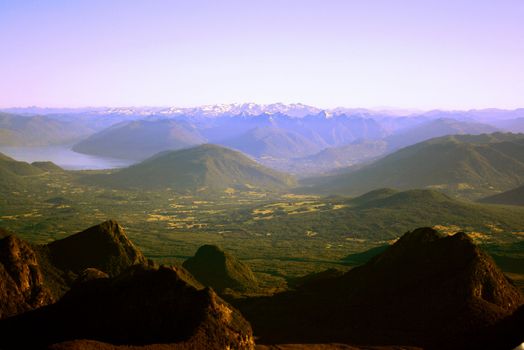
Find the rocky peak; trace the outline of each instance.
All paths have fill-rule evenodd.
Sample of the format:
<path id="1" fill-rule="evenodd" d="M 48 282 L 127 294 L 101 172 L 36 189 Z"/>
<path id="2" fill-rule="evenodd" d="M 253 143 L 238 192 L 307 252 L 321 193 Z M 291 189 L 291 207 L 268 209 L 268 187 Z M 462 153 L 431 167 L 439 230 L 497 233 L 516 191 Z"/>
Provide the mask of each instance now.
<path id="1" fill-rule="evenodd" d="M 148 263 L 146 259 L 140 251 L 128 238 L 123 227 L 113 220 L 109 220 L 81 232 L 51 243 L 47 246 L 49 250 L 52 263 L 63 270 L 79 273 L 87 268 L 96 268 L 112 276 L 117 275 L 131 265 Z"/>
<path id="2" fill-rule="evenodd" d="M 51 292 L 44 286 L 44 279 L 34 250 L 29 244 L 13 235 L 10 235 L 0 240 L 0 318 L 13 315 L 45 305 L 52 302 Z"/>
<path id="3" fill-rule="evenodd" d="M 251 327 L 238 311 L 219 297 L 210 288 L 198 288 L 187 282 L 182 269 L 166 267 L 152 268 L 138 265 L 131 267 L 118 277 L 97 279 L 86 282 L 73 288 L 58 302 L 40 312 L 30 312 L 0 323 L 4 335 L 0 341 L 0 348 L 11 348 L 14 344 L 20 348 L 45 348 L 52 344 L 70 341 L 76 339 L 90 339 L 104 343 L 134 345 L 159 344 L 176 344 L 185 349 L 255 349 Z M 27 329 L 32 329 L 34 334 L 30 337 L 22 339 L 14 334 Z"/>
<path id="4" fill-rule="evenodd" d="M 244 291 L 256 287 L 257 283 L 256 277 L 248 266 L 233 256 L 214 245 L 204 245 L 199 248 L 194 257 L 190 258 L 183 263 L 184 268 L 193 274 L 198 281 L 205 285 L 213 288 L 220 292 L 228 288 L 233 290 Z"/>

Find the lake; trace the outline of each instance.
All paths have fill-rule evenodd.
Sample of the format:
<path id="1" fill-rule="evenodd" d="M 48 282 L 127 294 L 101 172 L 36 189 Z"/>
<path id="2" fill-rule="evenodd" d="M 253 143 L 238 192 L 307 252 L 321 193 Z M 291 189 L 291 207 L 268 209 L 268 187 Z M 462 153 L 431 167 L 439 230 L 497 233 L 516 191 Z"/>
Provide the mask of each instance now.
<path id="1" fill-rule="evenodd" d="M 50 161 L 67 170 L 92 170 L 109 169 L 126 167 L 134 163 L 133 161 L 96 156 L 88 155 L 72 151 L 70 146 L 60 145 L 58 146 L 32 147 L 0 147 L 0 152 L 8 156 L 20 161 L 32 162 L 37 161 Z"/>

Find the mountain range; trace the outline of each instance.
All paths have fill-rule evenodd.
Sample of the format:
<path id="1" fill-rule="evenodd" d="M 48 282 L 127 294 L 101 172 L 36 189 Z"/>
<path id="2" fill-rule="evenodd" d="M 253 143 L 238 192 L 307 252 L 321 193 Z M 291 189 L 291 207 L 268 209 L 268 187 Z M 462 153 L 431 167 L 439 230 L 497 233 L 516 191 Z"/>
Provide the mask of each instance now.
<path id="1" fill-rule="evenodd" d="M 44 146 L 53 144 L 72 145 L 74 151 L 91 155 L 137 161 L 141 161 L 159 152 L 184 148 L 206 143 L 218 144 L 240 150 L 266 165 L 280 170 L 302 175 L 324 173 L 333 169 L 362 163 L 396 150 L 432 138 L 446 135 L 491 133 L 499 130 L 518 131 L 524 116 L 524 110 L 509 111 L 492 109 L 465 111 L 396 111 L 349 108 L 322 109 L 301 104 L 278 104 L 263 105 L 247 103 L 203 106 L 191 108 L 163 107 L 59 109 L 19 108 L 7 109 L 0 116 L 0 147 L 27 146 Z M 366 145 L 375 141 L 386 142 L 387 148 L 381 153 L 374 149 L 370 158 Z M 315 159 L 303 167 L 301 158 L 315 155 Z M 337 161 L 331 161 L 333 150 L 341 147 L 345 151 L 337 151 Z M 361 143 L 365 146 L 343 148 Z"/>

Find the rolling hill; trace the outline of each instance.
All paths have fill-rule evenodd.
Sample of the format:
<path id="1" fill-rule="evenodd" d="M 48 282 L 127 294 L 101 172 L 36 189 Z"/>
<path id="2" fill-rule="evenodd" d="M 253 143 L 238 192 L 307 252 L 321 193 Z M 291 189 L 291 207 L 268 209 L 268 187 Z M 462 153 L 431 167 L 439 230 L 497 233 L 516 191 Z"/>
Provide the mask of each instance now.
<path id="1" fill-rule="evenodd" d="M 314 231 L 315 235 L 310 240 L 324 240 L 328 242 L 335 240 L 364 240 L 379 241 L 397 238 L 400 232 L 405 232 L 413 227 L 426 226 L 432 227 L 438 225 L 446 227 L 457 227 L 465 231 L 481 233 L 480 240 L 489 240 L 492 235 L 497 235 L 497 239 L 519 240 L 517 233 L 521 231 L 524 221 L 524 207 L 503 207 L 458 200 L 438 191 L 429 189 L 398 191 L 387 189 L 379 189 L 354 198 L 332 197 L 322 198 L 313 203 L 288 211 L 289 205 L 276 206 L 272 204 L 258 206 L 253 209 L 253 214 L 245 216 L 243 226 L 248 231 L 263 234 L 271 231 L 273 237 L 281 237 L 301 239 L 307 238 L 307 232 Z"/>
<path id="2" fill-rule="evenodd" d="M 239 152 L 215 145 L 206 144 L 192 148 L 161 153 L 140 163 L 111 174 L 85 176 L 84 181 L 105 186 L 124 188 L 134 188 L 157 189 L 169 187 L 180 193 L 215 192 L 222 192 L 228 188 L 239 189 L 249 189 L 282 190 L 294 184 L 294 180 L 291 176 L 266 168 Z"/>
<path id="3" fill-rule="evenodd" d="M 74 151 L 81 153 L 116 158 L 136 160 L 143 160 L 157 153 L 168 150 L 174 150 L 189 147 L 207 142 L 189 122 L 164 119 L 159 120 L 141 120 L 119 123 L 101 131 L 76 144 L 73 148 Z"/>
<path id="4" fill-rule="evenodd" d="M 356 171 L 303 181 L 310 191 L 319 193 L 342 194 L 361 194 L 376 188 L 389 187 L 400 189 L 421 188 L 433 188 L 474 198 L 512 188 L 524 182 L 524 134 L 511 134 L 495 133 L 479 135 L 459 135 L 437 138 L 404 148 Z"/>
<path id="5" fill-rule="evenodd" d="M 518 187 L 492 196 L 486 197 L 478 201 L 485 203 L 501 204 L 508 205 L 517 205 L 524 206 L 524 186 L 520 186 Z"/>
<path id="6" fill-rule="evenodd" d="M 47 173 L 62 173 L 64 170 L 52 162 L 34 162 L 30 164 L 26 162 L 16 160 L 0 152 L 0 191 L 5 192 L 10 192 L 19 191 L 23 189 L 26 189 L 32 185 L 34 180 Z"/>
<path id="7" fill-rule="evenodd" d="M 28 183 L 27 178 L 33 176 L 37 176 L 46 172 L 39 167 L 37 167 L 25 162 L 18 161 L 5 155 L 0 152 L 0 178 L 2 179 L 0 182 L 0 191 L 16 191 L 27 186 Z"/>

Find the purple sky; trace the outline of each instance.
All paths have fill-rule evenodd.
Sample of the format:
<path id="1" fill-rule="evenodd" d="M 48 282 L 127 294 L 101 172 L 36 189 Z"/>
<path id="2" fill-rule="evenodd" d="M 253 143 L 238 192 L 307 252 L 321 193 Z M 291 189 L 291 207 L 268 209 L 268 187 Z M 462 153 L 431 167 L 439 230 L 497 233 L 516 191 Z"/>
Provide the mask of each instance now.
<path id="1" fill-rule="evenodd" d="M 524 107 L 524 0 L 420 0 L 404 1 L 298 0 L 220 1 L 100 0 L 52 1 L 0 0 L 0 107 L 37 105 L 53 107 L 171 105 L 184 106 L 237 102 L 300 102 L 319 106 L 431 108 L 459 109 L 493 107 L 509 108 Z"/>

